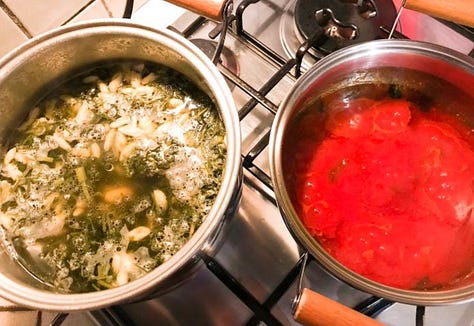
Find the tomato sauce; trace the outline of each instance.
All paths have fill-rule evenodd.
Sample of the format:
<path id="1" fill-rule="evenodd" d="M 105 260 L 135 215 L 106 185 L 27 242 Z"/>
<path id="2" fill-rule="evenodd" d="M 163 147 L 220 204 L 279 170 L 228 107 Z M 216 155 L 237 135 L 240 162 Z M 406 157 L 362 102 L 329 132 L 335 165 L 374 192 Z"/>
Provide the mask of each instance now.
<path id="1" fill-rule="evenodd" d="M 426 290 L 451 287 L 472 277 L 474 261 L 474 130 L 435 107 L 421 109 L 409 100 L 389 98 L 375 101 L 366 97 L 344 104 L 344 108 L 324 111 L 309 110 L 291 127 L 286 147 L 286 158 L 284 165 L 287 186 L 295 208 L 307 229 L 333 257 L 350 269 L 370 279 L 396 288 Z"/>

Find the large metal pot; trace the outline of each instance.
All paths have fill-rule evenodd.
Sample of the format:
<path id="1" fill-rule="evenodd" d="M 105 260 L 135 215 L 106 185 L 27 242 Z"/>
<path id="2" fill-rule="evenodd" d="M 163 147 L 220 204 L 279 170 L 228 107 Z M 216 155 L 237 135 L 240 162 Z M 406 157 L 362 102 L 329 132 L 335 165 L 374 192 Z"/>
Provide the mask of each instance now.
<path id="1" fill-rule="evenodd" d="M 227 158 L 221 187 L 215 203 L 206 219 L 185 246 L 170 259 L 143 277 L 118 288 L 91 293 L 73 294 L 58 294 L 42 285 L 16 264 L 4 250 L 0 249 L 0 296 L 23 306 L 44 310 L 67 311 L 96 309 L 124 302 L 134 301 L 164 292 L 169 290 L 188 277 L 199 260 L 200 252 L 210 253 L 218 247 L 222 227 L 238 206 L 241 188 L 240 131 L 239 122 L 231 94 L 225 81 L 211 61 L 193 44 L 177 34 L 167 30 L 158 30 L 121 20 L 108 20 L 96 21 L 63 27 L 47 33 L 33 39 L 13 51 L 0 60 L 0 113 L 2 117 L 0 124 L 0 143 L 4 144 L 11 133 L 27 115 L 30 107 L 46 92 L 60 82 L 81 70 L 108 61 L 130 59 L 150 61 L 168 66 L 186 75 L 207 93 L 215 102 L 225 125 L 227 145 Z"/>
<path id="2" fill-rule="evenodd" d="M 378 40 L 340 50 L 324 58 L 300 78 L 281 103 L 273 125 L 270 141 L 270 165 L 278 206 L 287 225 L 294 237 L 324 268 L 339 279 L 360 290 L 393 301 L 417 305 L 436 305 L 470 301 L 474 300 L 474 285 L 471 278 L 470 283 L 452 289 L 439 291 L 421 291 L 403 290 L 383 285 L 358 275 L 341 264 L 325 251 L 321 245 L 306 229 L 294 208 L 285 182 L 283 160 L 286 154 L 285 141 L 288 136 L 289 127 L 297 115 L 309 105 L 316 103 L 323 95 L 341 91 L 340 101 L 344 101 L 344 97 L 370 96 L 375 84 L 397 84 L 416 91 L 430 101 L 446 106 L 451 113 L 461 113 L 469 117 L 474 116 L 474 59 L 451 50 L 430 44 L 406 40 Z M 321 310 L 316 303 L 313 313 L 313 317 L 323 321 L 321 314 L 328 315 L 329 320 L 334 319 L 332 305 L 320 305 Z M 344 93 L 343 89 L 353 85 L 361 85 L 361 94 Z M 470 127 L 474 129 L 474 120 L 469 119 Z M 302 301 L 297 309 L 304 309 Z"/>

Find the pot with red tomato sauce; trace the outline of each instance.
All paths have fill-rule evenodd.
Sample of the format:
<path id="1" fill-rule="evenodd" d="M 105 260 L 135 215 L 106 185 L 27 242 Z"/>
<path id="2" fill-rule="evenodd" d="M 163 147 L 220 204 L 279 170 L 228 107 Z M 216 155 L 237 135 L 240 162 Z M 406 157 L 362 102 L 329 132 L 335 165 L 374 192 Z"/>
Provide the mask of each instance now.
<path id="1" fill-rule="evenodd" d="M 432 44 L 402 40 L 381 40 L 343 49 L 321 60 L 298 80 L 282 103 L 274 121 L 270 142 L 270 167 L 278 205 L 287 226 L 302 248 L 314 257 L 327 271 L 355 288 L 397 302 L 420 305 L 433 305 L 471 301 L 474 295 L 474 59 Z"/>

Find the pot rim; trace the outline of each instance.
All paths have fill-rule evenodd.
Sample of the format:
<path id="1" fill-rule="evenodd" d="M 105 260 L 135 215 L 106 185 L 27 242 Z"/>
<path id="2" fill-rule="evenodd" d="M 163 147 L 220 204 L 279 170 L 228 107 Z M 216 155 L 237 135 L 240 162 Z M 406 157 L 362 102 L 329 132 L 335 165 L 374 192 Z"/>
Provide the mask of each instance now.
<path id="1" fill-rule="evenodd" d="M 295 109 L 310 87 L 318 80 L 323 79 L 326 74 L 342 63 L 346 63 L 359 58 L 368 58 L 388 54 L 401 54 L 407 53 L 430 57 L 446 62 L 466 71 L 470 76 L 474 76 L 474 59 L 453 50 L 434 44 L 409 40 L 378 40 L 343 48 L 323 58 L 299 78 L 293 87 L 280 104 L 272 126 L 269 145 L 269 158 L 270 172 L 274 187 L 277 204 L 283 219 L 293 237 L 303 249 L 310 253 L 324 269 L 337 278 L 353 287 L 363 291 L 392 301 L 416 305 L 439 305 L 474 301 L 474 284 L 448 290 L 438 291 L 423 291 L 405 290 L 384 285 L 364 277 L 350 270 L 336 260 L 324 250 L 317 240 L 310 235 L 294 209 L 285 186 L 282 164 L 282 158 L 284 154 L 281 149 L 286 128 Z"/>
<path id="2" fill-rule="evenodd" d="M 227 156 L 221 186 L 215 202 L 206 218 L 188 242 L 174 255 L 170 259 L 142 277 L 136 280 L 119 287 L 95 292 L 63 294 L 33 288 L 16 282 L 0 273 L 0 295 L 6 299 L 23 306 L 46 311 L 76 311 L 97 309 L 120 303 L 132 301 L 154 291 L 165 280 L 185 266 L 187 262 L 196 260 L 200 252 L 209 248 L 212 244 L 209 239 L 212 234 L 219 230 L 229 207 L 235 199 L 235 190 L 240 187 L 241 163 L 240 159 L 241 147 L 241 136 L 240 125 L 232 95 L 225 80 L 211 60 L 198 48 L 185 38 L 170 30 L 153 28 L 123 19 L 117 19 L 99 19 L 69 25 L 57 28 L 33 38 L 11 51 L 0 60 L 0 72 L 4 71 L 8 72 L 21 68 L 21 63 L 29 57 L 35 55 L 45 46 L 54 46 L 63 40 L 80 37 L 82 41 L 88 37 L 99 34 L 136 35 L 169 48 L 191 62 L 196 71 L 200 73 L 211 93 L 225 125 L 226 132 Z"/>

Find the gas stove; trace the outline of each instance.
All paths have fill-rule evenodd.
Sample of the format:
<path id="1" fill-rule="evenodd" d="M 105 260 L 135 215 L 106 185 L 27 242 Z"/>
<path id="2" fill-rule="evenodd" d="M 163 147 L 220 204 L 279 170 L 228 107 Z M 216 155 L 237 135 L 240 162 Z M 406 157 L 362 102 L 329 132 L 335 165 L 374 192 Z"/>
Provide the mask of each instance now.
<path id="1" fill-rule="evenodd" d="M 228 31 L 218 67 L 227 79 L 241 118 L 243 149 L 242 156 L 245 180 L 242 203 L 239 212 L 231 222 L 231 227 L 223 246 L 214 257 L 203 257 L 202 267 L 194 277 L 171 293 L 151 300 L 112 308 L 113 312 L 128 322 L 140 325 L 158 323 L 166 325 L 297 325 L 291 314 L 291 301 L 296 294 L 300 275 L 305 286 L 365 313 L 389 325 L 474 325 L 474 303 L 445 307 L 417 307 L 384 301 L 354 289 L 333 278 L 310 259 L 307 268 L 302 272 L 303 251 L 294 241 L 286 228 L 275 204 L 267 162 L 267 144 L 272 121 L 278 105 L 298 76 L 324 56 L 344 46 L 381 38 L 387 38 L 401 3 L 382 0 L 348 0 L 330 1 L 286 0 L 234 1 L 234 15 Z M 474 47 L 472 30 L 455 30 L 432 17 L 404 10 L 395 37 L 403 37 L 441 44 L 468 54 Z M 186 12 L 169 27 L 192 41 L 211 57 L 215 49 L 222 26 Z M 300 55 L 302 44 L 307 51 Z"/>
<path id="2" fill-rule="evenodd" d="M 235 1 L 218 67 L 227 80 L 239 113 L 242 132 L 242 160 L 244 167 L 244 181 L 242 201 L 239 211 L 230 222 L 229 231 L 221 235 L 225 239 L 221 248 L 212 256 L 203 255 L 195 274 L 172 291 L 159 297 L 88 313 L 92 324 L 116 325 L 297 325 L 291 314 L 291 303 L 298 290 L 298 282 L 309 288 L 366 314 L 388 325 L 474 326 L 474 302 L 441 307 L 418 307 L 387 301 L 357 290 L 339 281 L 325 271 L 310 257 L 304 270 L 302 266 L 306 258 L 304 251 L 294 240 L 287 229 L 277 209 L 269 175 L 267 146 L 273 118 L 280 102 L 299 76 L 323 57 L 344 46 L 388 36 L 401 1 L 373 0 L 270 0 Z M 216 50 L 222 26 L 190 12 L 161 1 L 148 1 L 132 16 L 132 20 L 145 25 L 174 30 L 193 42 L 211 57 Z M 440 44 L 466 54 L 472 53 L 474 46 L 474 33 L 472 29 L 452 24 L 421 14 L 404 10 L 393 37 L 414 39 Z M 67 315 L 59 314 L 53 324 L 68 325 Z M 377 17 L 374 23 L 366 24 L 371 17 Z"/>

